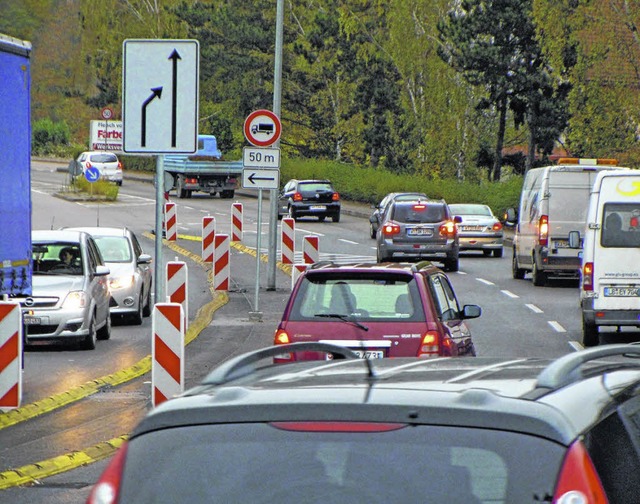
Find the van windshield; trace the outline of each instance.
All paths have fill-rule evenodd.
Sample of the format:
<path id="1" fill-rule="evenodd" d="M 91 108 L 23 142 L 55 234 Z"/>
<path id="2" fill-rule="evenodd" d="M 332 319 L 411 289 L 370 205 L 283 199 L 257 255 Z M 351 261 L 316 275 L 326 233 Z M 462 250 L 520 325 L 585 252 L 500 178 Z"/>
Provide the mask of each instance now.
<path id="1" fill-rule="evenodd" d="M 640 247 L 640 203 L 609 203 L 604 205 L 601 226 L 601 244 L 603 247 L 624 248 L 633 248 Z"/>

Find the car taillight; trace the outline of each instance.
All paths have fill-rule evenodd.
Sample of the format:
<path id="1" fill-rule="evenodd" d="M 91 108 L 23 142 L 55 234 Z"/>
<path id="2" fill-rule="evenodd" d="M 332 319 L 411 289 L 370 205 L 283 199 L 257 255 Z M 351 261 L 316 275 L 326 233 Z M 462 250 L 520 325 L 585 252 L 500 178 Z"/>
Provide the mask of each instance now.
<path id="1" fill-rule="evenodd" d="M 303 199 L 302 194 L 297 192 L 293 194 L 293 201 L 302 201 Z"/>
<path id="2" fill-rule="evenodd" d="M 640 224 L 640 219 L 637 218 L 639 217 L 633 216 L 630 218 L 629 227 L 632 228 L 637 228 Z"/>
<path id="3" fill-rule="evenodd" d="M 582 280 L 583 284 L 583 291 L 593 291 L 593 273 L 594 275 L 593 266 L 593 262 L 588 262 L 583 265 L 583 276 Z"/>
<path id="4" fill-rule="evenodd" d="M 332 196 L 332 201 L 339 201 L 340 199 L 339 193 L 335 192 L 334 192 Z"/>
<path id="5" fill-rule="evenodd" d="M 453 221 L 447 221 L 439 227 L 439 231 L 441 236 L 451 237 L 455 237 L 455 236 L 457 232 L 457 227 Z"/>
<path id="6" fill-rule="evenodd" d="M 397 224 L 393 222 L 386 222 L 388 223 L 384 223 L 382 227 L 382 231 L 383 235 L 388 236 L 392 236 L 400 233 L 400 226 Z"/>
<path id="7" fill-rule="evenodd" d="M 118 170 L 122 171 L 123 170 L 123 166 L 121 162 L 119 160 L 118 164 L 117 169 Z"/>
<path id="8" fill-rule="evenodd" d="M 542 215 L 539 220 L 538 239 L 540 246 L 547 246 L 548 242 L 549 224 L 547 215 Z"/>
<path id="9" fill-rule="evenodd" d="M 497 222 L 493 224 L 492 229 L 494 231 L 500 231 L 503 227 L 502 223 L 498 222 Z"/>
<path id="10" fill-rule="evenodd" d="M 554 504 L 607 504 L 608 500 L 599 477 L 587 452 L 582 442 L 576 441 L 569 448 L 561 468 L 553 500 Z"/>
<path id="11" fill-rule="evenodd" d="M 437 357 L 439 353 L 439 335 L 437 331 L 427 331 L 424 335 L 422 339 L 419 351 L 417 356 L 422 358 L 429 357 Z"/>
<path id="12" fill-rule="evenodd" d="M 92 165 L 88 160 L 85 164 L 85 168 L 87 168 L 87 169 L 92 167 Z"/>
<path id="13" fill-rule="evenodd" d="M 118 502 L 118 496 L 128 445 L 126 441 L 118 450 L 113 457 L 95 485 L 87 499 L 86 504 L 114 504 Z"/>
<path id="14" fill-rule="evenodd" d="M 285 331 L 281 329 L 277 329 L 274 336 L 274 345 L 281 345 L 290 343 L 290 339 L 288 335 Z M 273 358 L 275 363 L 281 362 L 285 362 L 293 360 L 293 353 L 283 353 Z"/>

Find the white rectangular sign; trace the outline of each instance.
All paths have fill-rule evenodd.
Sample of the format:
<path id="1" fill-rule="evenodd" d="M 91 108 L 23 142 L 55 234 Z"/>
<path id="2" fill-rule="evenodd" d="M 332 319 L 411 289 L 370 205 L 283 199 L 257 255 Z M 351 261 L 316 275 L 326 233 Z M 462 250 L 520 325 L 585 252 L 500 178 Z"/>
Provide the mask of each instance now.
<path id="1" fill-rule="evenodd" d="M 280 149 L 276 148 L 244 147 L 243 152 L 243 163 L 244 167 L 269 168 L 280 168 Z"/>
<path id="2" fill-rule="evenodd" d="M 199 42 L 195 40 L 154 39 L 150 40 L 127 39 L 123 44 L 123 151 L 129 153 L 147 153 L 151 154 L 174 153 L 194 153 L 197 149 L 199 87 Z"/>
<path id="3" fill-rule="evenodd" d="M 279 170 L 275 169 L 267 169 L 245 168 L 243 171 L 243 188 L 248 189 L 279 189 Z"/>
<path id="4" fill-rule="evenodd" d="M 123 152 L 123 125 L 122 121 L 107 121 L 103 120 L 94 120 L 90 121 L 90 150 L 101 150 L 119 152 Z"/>

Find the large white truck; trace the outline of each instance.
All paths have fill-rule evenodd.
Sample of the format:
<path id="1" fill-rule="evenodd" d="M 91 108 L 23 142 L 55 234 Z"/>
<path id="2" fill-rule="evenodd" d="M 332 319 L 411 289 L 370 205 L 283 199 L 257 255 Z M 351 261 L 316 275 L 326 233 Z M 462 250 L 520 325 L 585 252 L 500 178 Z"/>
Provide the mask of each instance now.
<path id="1" fill-rule="evenodd" d="M 512 255 L 512 275 L 514 279 L 523 279 L 530 271 L 533 285 L 544 286 L 550 277 L 578 279 L 581 265 L 580 248 L 569 248 L 569 233 L 574 230 L 584 234 L 590 192 L 597 174 L 603 170 L 617 169 L 617 160 L 608 159 L 560 158 L 557 165 L 530 169 L 525 176 L 518 211 L 510 208 L 507 212 L 507 223 L 515 225 Z"/>
<path id="2" fill-rule="evenodd" d="M 2 237 L 0 241 L 0 296 L 30 295 L 32 290 L 31 217 L 32 213 L 30 176 L 31 172 L 30 157 L 31 153 L 30 66 L 31 43 L 0 34 L 0 153 L 0 178 L 3 182 L 0 192 L 0 206 L 3 224 Z"/>
<path id="3" fill-rule="evenodd" d="M 577 249 L 582 238 L 583 246 L 580 297 L 583 327 L 583 346 L 594 346 L 600 343 L 599 328 L 607 326 L 640 328 L 640 171 L 636 170 L 600 172 L 596 178 L 589 199 L 586 230 L 583 235 L 574 231 L 570 236 L 570 245 Z"/>

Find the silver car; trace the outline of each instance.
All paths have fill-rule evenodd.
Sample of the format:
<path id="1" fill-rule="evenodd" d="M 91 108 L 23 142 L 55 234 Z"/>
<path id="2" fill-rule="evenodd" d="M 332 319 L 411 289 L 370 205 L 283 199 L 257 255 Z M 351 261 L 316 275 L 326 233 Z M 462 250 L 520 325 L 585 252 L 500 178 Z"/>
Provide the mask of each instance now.
<path id="1" fill-rule="evenodd" d="M 458 225 L 459 242 L 461 251 L 466 250 L 475 250 L 482 251 L 485 256 L 489 256 L 493 253 L 493 257 L 502 257 L 503 253 L 503 242 L 504 234 L 503 225 L 493 213 L 489 206 L 482 204 L 450 204 L 449 207 L 454 215 L 461 217 L 461 221 Z"/>
<path id="2" fill-rule="evenodd" d="M 123 176 L 123 167 L 116 154 L 111 152 L 101 151 L 87 151 L 80 154 L 76 161 L 79 166 L 78 172 L 85 174 L 86 170 L 93 167 L 99 170 L 101 179 L 107 180 L 115 183 L 119 186 L 122 186 Z"/>
<path id="3" fill-rule="evenodd" d="M 376 234 L 384 214 L 389 205 L 394 201 L 424 199 L 428 199 L 425 193 L 409 192 L 395 192 L 387 194 L 377 205 L 371 207 L 375 210 L 369 218 L 370 224 L 370 236 L 372 239 L 376 239 Z"/>
<path id="4" fill-rule="evenodd" d="M 137 325 L 142 324 L 143 318 L 151 315 L 152 303 L 151 297 L 153 272 L 151 267 L 152 257 L 144 252 L 134 232 L 126 227 L 82 227 L 80 228 L 68 228 L 88 232 L 94 239 L 104 259 L 105 263 L 110 268 L 109 283 L 111 294 L 111 315 L 122 317 Z"/>
<path id="5" fill-rule="evenodd" d="M 32 258 L 33 264 L 32 295 L 15 297 L 21 303 L 25 333 L 25 341 L 27 345 L 51 340 L 79 342 L 84 349 L 95 349 L 97 339 L 109 339 L 111 334 L 111 321 L 109 307 L 110 295 L 108 283 L 109 268 L 105 265 L 96 243 L 89 234 L 80 231 L 62 230 L 33 230 L 32 235 Z"/>

